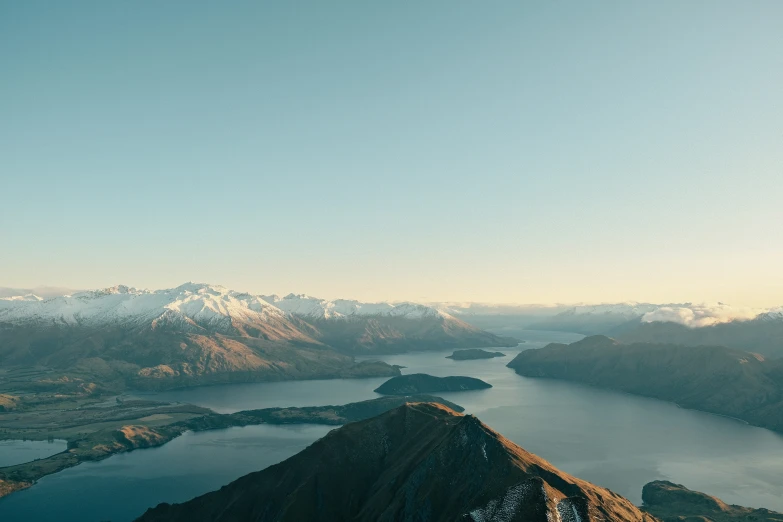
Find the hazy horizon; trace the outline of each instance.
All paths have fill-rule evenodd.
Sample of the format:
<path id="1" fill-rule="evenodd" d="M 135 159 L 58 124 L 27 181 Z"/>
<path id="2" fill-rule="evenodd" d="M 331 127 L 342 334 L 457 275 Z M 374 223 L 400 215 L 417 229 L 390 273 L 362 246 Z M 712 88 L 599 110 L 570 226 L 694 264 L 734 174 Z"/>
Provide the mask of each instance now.
<path id="1" fill-rule="evenodd" d="M 0 83 L 0 191 L 5 196 L 0 211 L 0 272 L 10 286 L 61 285 L 74 288 L 109 287 L 120 283 L 152 288 L 172 287 L 192 279 L 260 293 L 299 291 L 328 298 L 347 296 L 364 301 L 460 301 L 502 303 L 651 302 L 727 302 L 737 306 L 768 307 L 783 305 L 783 241 L 777 229 L 783 221 L 783 104 L 779 103 L 783 74 L 783 2 L 661 2 L 654 4 L 530 4 L 506 1 L 491 4 L 284 4 L 240 2 L 227 6 L 195 2 L 77 3 L 9 3 L 0 7 L 0 63 L 9 81 Z"/>
<path id="2" fill-rule="evenodd" d="M 783 519 L 782 470 L 783 410 L 783 0 L 662 0 L 658 2 L 386 2 L 138 0 L 132 2 L 31 0 L 0 3 L 0 380 L 0 521 L 5 522 L 312 520 L 605 520 L 618 521 Z"/>
<path id="3" fill-rule="evenodd" d="M 527 301 L 479 301 L 457 300 L 446 301 L 407 299 L 381 299 L 362 300 L 349 295 L 318 295 L 304 291 L 251 291 L 243 287 L 232 287 L 215 282 L 201 281 L 188 281 L 164 287 L 151 287 L 120 283 L 115 285 L 86 287 L 82 288 L 70 288 L 59 285 L 37 285 L 28 287 L 0 285 L 0 298 L 18 296 L 29 293 L 46 298 L 124 286 L 135 290 L 148 291 L 166 290 L 189 284 L 201 284 L 220 287 L 239 292 L 248 292 L 257 295 L 285 297 L 291 295 L 328 300 L 344 299 L 362 301 L 368 303 L 396 303 L 411 302 L 427 305 L 459 308 L 482 307 L 490 309 L 528 309 L 532 311 L 544 309 L 562 309 L 570 307 L 616 305 L 641 305 L 674 306 L 685 305 L 703 308 L 712 312 L 723 309 L 734 318 L 751 318 L 756 314 L 767 310 L 782 308 L 781 304 L 769 306 L 753 307 L 720 301 L 700 301 L 696 300 L 674 301 L 670 300 L 657 302 L 636 300 L 608 301 L 537 302 Z M 12 290 L 20 291 L 15 294 Z"/>

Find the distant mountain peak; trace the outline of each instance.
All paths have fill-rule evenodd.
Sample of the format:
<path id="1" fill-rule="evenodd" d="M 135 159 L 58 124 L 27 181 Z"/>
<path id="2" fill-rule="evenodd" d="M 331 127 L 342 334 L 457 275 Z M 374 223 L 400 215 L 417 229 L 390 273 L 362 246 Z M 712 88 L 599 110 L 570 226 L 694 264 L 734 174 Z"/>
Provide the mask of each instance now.
<path id="1" fill-rule="evenodd" d="M 207 292 L 215 294 L 222 294 L 232 292 L 224 286 L 206 283 L 187 282 L 173 289 L 183 292 L 198 293 L 205 293 Z"/>
<path id="2" fill-rule="evenodd" d="M 44 300 L 43 298 L 38 296 L 34 294 L 27 294 L 23 295 L 6 297 L 0 297 L 0 301 L 6 301 L 10 303 L 17 302 L 36 302 Z"/>
<path id="3" fill-rule="evenodd" d="M 316 298 L 312 298 L 306 294 L 303 293 L 301 294 L 290 293 L 285 296 L 281 299 L 289 300 L 298 299 L 318 299 Z"/>
<path id="4" fill-rule="evenodd" d="M 226 321 L 236 320 L 247 321 L 263 321 L 272 317 L 278 318 L 284 316 L 284 312 L 271 305 L 259 297 L 231 291 L 222 286 L 191 282 L 169 289 L 150 291 L 122 285 L 43 300 L 17 300 L 12 307 L 8 303 L 0 309 L 0 322 L 84 325 L 129 325 L 140 326 L 164 323 L 171 324 L 181 320 L 184 325 L 225 326 Z"/>
<path id="5" fill-rule="evenodd" d="M 327 300 L 303 294 L 290 293 L 282 298 L 276 295 L 262 296 L 268 303 L 287 312 L 307 318 L 322 319 L 341 319 L 355 317 L 387 316 L 416 318 L 431 317 L 450 317 L 446 313 L 429 306 L 412 303 L 390 303 L 386 302 L 368 303 L 347 299 Z"/>
<path id="6" fill-rule="evenodd" d="M 778 307 L 770 309 L 763 313 L 758 315 L 755 319 L 762 320 L 768 320 L 779 321 L 783 320 L 783 307 Z"/>

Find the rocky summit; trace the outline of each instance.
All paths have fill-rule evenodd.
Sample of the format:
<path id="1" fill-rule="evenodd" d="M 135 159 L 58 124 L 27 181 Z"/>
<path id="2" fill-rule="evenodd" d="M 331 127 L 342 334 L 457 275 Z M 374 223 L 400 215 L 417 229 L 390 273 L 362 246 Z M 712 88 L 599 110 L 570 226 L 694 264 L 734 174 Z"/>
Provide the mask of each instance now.
<path id="1" fill-rule="evenodd" d="M 298 454 L 265 470 L 249 474 L 218 490 L 181 504 L 162 504 L 146 512 L 137 522 L 339 521 L 486 521 L 569 522 L 606 521 L 651 522 L 655 520 L 621 496 L 557 470 L 552 465 L 509 441 L 470 415 L 464 416 L 440 405 L 428 403 L 408 403 L 379 416 L 336 429 Z"/>

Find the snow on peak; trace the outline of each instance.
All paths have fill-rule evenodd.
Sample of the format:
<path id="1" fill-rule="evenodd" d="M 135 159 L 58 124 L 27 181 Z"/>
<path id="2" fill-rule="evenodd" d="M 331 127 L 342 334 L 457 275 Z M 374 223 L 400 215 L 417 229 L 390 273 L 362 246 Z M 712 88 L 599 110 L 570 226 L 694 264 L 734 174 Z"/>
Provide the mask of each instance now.
<path id="1" fill-rule="evenodd" d="M 186 282 L 172 290 L 182 293 L 202 294 L 221 295 L 233 292 L 220 285 L 213 285 L 205 283 Z"/>
<path id="2" fill-rule="evenodd" d="M 152 291 L 122 285 L 43 300 L 36 297 L 18 297 L 0 299 L 0 322 L 79 325 L 132 325 L 136 326 L 181 323 L 215 327 L 228 326 L 233 319 L 247 322 L 264 321 L 292 314 L 303 317 L 327 319 L 380 316 L 416 318 L 433 317 L 449 317 L 446 313 L 425 305 L 410 303 L 363 303 L 358 301 L 340 299 L 331 301 L 302 294 L 290 294 L 282 298 L 278 296 L 262 296 L 233 291 L 219 285 L 189 282 L 175 288 Z"/>
<path id="3" fill-rule="evenodd" d="M 339 299 L 332 301 L 309 296 L 305 294 L 292 294 L 282 297 L 275 295 L 263 297 L 267 302 L 285 311 L 299 316 L 320 319 L 335 319 L 353 317 L 389 316 L 415 318 L 447 316 L 447 314 L 429 306 L 411 303 L 364 303 L 354 300 Z"/>
<path id="4" fill-rule="evenodd" d="M 82 325 L 154 325 L 158 319 L 215 326 L 228 324 L 232 319 L 247 321 L 264 321 L 272 318 L 284 317 L 284 313 L 257 296 L 232 291 L 220 286 L 204 284 L 187 283 L 176 288 L 154 291 L 142 290 L 122 285 L 94 291 L 82 292 L 71 295 L 36 301 L 8 301 L 0 306 L 0 321 L 4 322 Z"/>
<path id="5" fill-rule="evenodd" d="M 13 296 L 0 298 L 0 301 L 17 302 L 38 302 L 44 299 L 34 294 L 27 294 L 25 295 Z"/>
<path id="6" fill-rule="evenodd" d="M 312 298 L 306 294 L 299 294 L 289 293 L 289 294 L 282 298 L 283 299 L 287 300 L 304 299 L 304 300 L 311 299 L 315 299 L 317 298 Z"/>
<path id="7" fill-rule="evenodd" d="M 783 307 L 777 307 L 768 310 L 765 312 L 758 315 L 756 319 L 765 320 L 783 320 Z"/>

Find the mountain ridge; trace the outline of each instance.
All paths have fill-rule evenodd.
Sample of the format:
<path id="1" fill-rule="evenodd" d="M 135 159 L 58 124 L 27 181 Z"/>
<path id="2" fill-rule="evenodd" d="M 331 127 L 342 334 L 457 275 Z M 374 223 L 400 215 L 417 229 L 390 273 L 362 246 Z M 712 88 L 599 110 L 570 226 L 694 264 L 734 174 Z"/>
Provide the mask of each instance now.
<path id="1" fill-rule="evenodd" d="M 541 348 L 520 352 L 507 366 L 524 376 L 562 379 L 674 402 L 683 407 L 729 416 L 763 427 L 783 432 L 783 360 L 769 360 L 760 355 L 722 346 L 687 346 L 671 344 L 641 343 L 625 344 L 605 336 L 592 336 L 568 345 L 553 343 Z"/>
<path id="2" fill-rule="evenodd" d="M 337 313 L 319 318 L 280 309 L 261 296 L 234 291 L 218 285 L 186 283 L 175 288 L 151 291 L 122 285 L 47 299 L 0 299 L 0 364 L 10 368 L 40 367 L 41 377 L 28 379 L 27 387 L 83 393 L 132 388 L 154 389 L 246 381 L 348 377 L 389 377 L 400 374 L 399 370 L 384 363 L 355 363 L 353 356 L 359 353 L 396 353 L 413 350 L 517 344 L 515 340 L 498 337 L 431 308 L 410 304 L 363 305 L 355 301 L 343 301 Z M 331 309 L 326 301 L 309 298 L 304 300 Z M 0 391 L 8 386 L 0 372 Z M 301 300 L 296 295 L 283 300 Z"/>
<path id="3" fill-rule="evenodd" d="M 139 518 L 138 522 L 177 522 L 186 520 L 223 522 L 239 520 L 260 522 L 305 520 L 406 521 L 420 520 L 439 521 L 550 521 L 654 521 L 652 516 L 642 513 L 625 498 L 561 472 L 539 457 L 525 451 L 492 430 L 474 417 L 461 415 L 444 406 L 427 403 L 408 403 L 381 415 L 334 430 L 298 454 L 281 463 L 245 476 L 216 491 L 177 505 L 162 504 L 149 510 Z"/>

